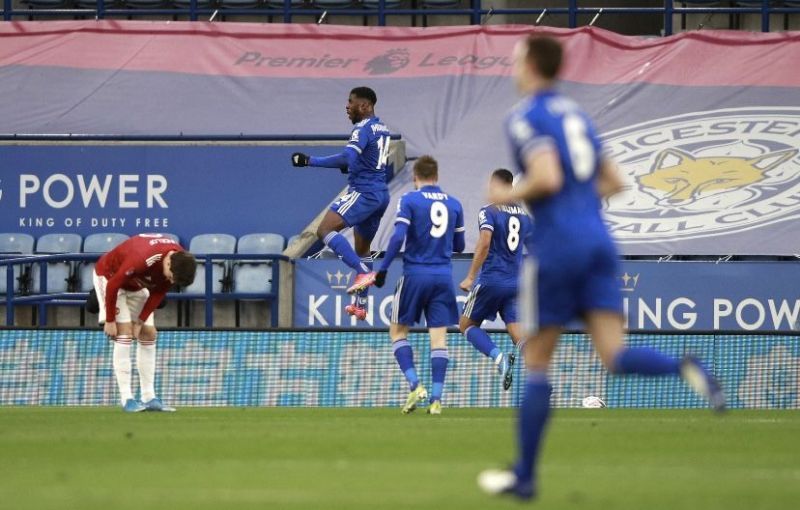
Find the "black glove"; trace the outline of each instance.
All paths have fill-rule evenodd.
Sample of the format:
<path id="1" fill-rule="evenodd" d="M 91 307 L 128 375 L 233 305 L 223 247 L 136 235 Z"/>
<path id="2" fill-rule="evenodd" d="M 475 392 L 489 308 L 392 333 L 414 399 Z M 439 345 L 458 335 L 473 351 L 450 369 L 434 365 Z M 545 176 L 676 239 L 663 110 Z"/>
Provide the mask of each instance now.
<path id="1" fill-rule="evenodd" d="M 381 270 L 376 273 L 375 280 L 375 285 L 377 288 L 381 288 L 384 286 L 386 278 L 387 272 L 386 270 Z"/>
<path id="2" fill-rule="evenodd" d="M 295 167 L 304 167 L 309 166 L 310 159 L 308 155 L 301 153 L 297 152 L 292 154 L 292 165 Z"/>
<path id="3" fill-rule="evenodd" d="M 343 167 L 339 167 L 341 173 L 344 174 L 348 174 L 348 167 L 346 166 L 341 166 Z"/>

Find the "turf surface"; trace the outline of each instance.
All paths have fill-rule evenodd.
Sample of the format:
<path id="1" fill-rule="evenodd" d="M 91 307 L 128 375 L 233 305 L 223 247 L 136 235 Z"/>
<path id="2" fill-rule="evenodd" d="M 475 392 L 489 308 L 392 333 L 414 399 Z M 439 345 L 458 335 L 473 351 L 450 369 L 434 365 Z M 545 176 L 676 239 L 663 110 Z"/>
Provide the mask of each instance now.
<path id="1" fill-rule="evenodd" d="M 513 444 L 511 410 L 446 410 L 441 418 L 424 415 L 401 416 L 396 409 L 181 409 L 178 413 L 126 415 L 114 408 L 4 408 L 0 410 L 0 508 L 9 509 L 267 509 L 455 509 L 520 508 L 516 503 L 491 499 L 479 493 L 473 480 L 480 469 L 501 465 L 511 458 Z M 719 417 L 705 411 L 639 411 L 635 410 L 556 410 L 544 455 L 538 508 L 567 509 L 749 509 L 800 509 L 800 413 L 795 411 L 738 411 Z"/>

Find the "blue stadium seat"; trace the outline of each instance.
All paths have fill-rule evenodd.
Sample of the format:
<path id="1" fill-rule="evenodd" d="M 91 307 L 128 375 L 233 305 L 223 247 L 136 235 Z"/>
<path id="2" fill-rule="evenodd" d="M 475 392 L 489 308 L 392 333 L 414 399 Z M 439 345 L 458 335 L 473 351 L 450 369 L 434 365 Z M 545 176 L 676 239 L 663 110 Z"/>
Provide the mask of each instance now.
<path id="1" fill-rule="evenodd" d="M 83 253 L 105 253 L 111 250 L 130 237 L 120 233 L 98 233 L 87 236 L 84 241 L 83 248 Z M 84 292 L 90 291 L 93 287 L 93 271 L 95 266 L 95 262 L 84 262 L 80 264 L 79 272 L 80 290 Z"/>
<path id="2" fill-rule="evenodd" d="M 266 7 L 272 8 L 279 9 L 284 7 L 284 0 L 265 0 Z M 290 7 L 302 7 L 304 4 L 304 0 L 290 0 Z"/>
<path id="3" fill-rule="evenodd" d="M 233 266 L 233 286 L 235 292 L 260 293 L 270 292 L 272 288 L 272 261 L 253 261 L 237 261 Z M 268 234 L 251 234 L 240 237 L 237 247 L 237 253 L 244 254 L 281 254 L 284 248 L 284 237 L 279 234 Z"/>
<path id="4" fill-rule="evenodd" d="M 460 6 L 460 0 L 423 0 L 423 7 L 438 9 Z"/>
<path id="5" fill-rule="evenodd" d="M 379 9 L 379 0 L 363 0 L 362 3 L 364 7 L 371 9 Z M 401 0 L 386 0 L 385 4 L 385 8 L 391 9 L 399 8 L 401 4 Z"/>
<path id="6" fill-rule="evenodd" d="M 81 236 L 74 234 L 54 234 L 45 235 L 39 238 L 36 244 L 36 254 L 80 253 L 82 242 Z M 68 291 L 73 272 L 73 264 L 69 262 L 49 262 L 47 266 L 47 293 L 59 293 Z M 32 271 L 33 277 L 33 289 L 37 292 L 42 292 L 39 265 L 35 263 Z"/>
<path id="7" fill-rule="evenodd" d="M 0 236 L 0 255 L 12 256 L 17 255 L 27 255 L 33 253 L 34 242 L 34 238 L 28 234 L 20 233 L 2 233 Z M 19 292 L 19 280 L 22 267 L 18 265 L 13 268 L 14 276 L 14 284 L 13 288 L 14 292 Z M 0 270 L 0 294 L 4 294 L 7 290 L 6 270 Z"/>
<path id="8" fill-rule="evenodd" d="M 201 234 L 192 238 L 189 248 L 190 252 L 201 255 L 210 254 L 231 254 L 235 253 L 236 243 L 236 238 L 228 234 Z M 223 281 L 225 280 L 227 263 L 222 261 L 215 261 L 212 266 L 212 279 L 213 283 L 212 292 L 217 293 L 222 292 L 223 288 Z M 205 274 L 203 261 L 199 261 L 197 275 L 193 283 L 184 289 L 186 293 L 205 293 Z"/>
<path id="9" fill-rule="evenodd" d="M 259 7 L 259 0 L 219 0 L 219 4 L 220 8 L 225 9 L 254 9 Z"/>
<path id="10" fill-rule="evenodd" d="M 314 6 L 319 8 L 326 9 L 346 8 L 351 6 L 352 2 L 351 0 L 314 0 Z"/>
<path id="11" fill-rule="evenodd" d="M 122 6 L 133 9 L 156 9 L 161 8 L 165 4 L 164 0 L 121 0 Z"/>
<path id="12" fill-rule="evenodd" d="M 190 9 L 191 4 L 191 0 L 172 0 L 172 3 L 175 8 L 182 9 Z M 213 0 L 197 0 L 196 5 L 197 9 L 208 9 L 212 7 Z"/>
<path id="13" fill-rule="evenodd" d="M 67 0 L 23 0 L 22 3 L 27 4 L 30 9 L 56 9 L 65 8 L 67 4 Z"/>

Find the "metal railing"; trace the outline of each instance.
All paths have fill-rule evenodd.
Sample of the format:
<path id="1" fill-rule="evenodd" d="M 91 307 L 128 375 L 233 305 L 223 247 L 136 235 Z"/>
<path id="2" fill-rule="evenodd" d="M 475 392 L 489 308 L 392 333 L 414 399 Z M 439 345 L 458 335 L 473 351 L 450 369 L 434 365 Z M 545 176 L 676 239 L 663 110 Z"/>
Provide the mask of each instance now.
<path id="1" fill-rule="evenodd" d="M 673 16 L 689 14 L 761 14 L 761 31 L 770 32 L 770 15 L 800 13 L 800 5 L 793 3 L 787 5 L 773 4 L 771 0 L 761 0 L 760 5 L 747 6 L 734 3 L 727 6 L 700 6 L 684 7 L 682 0 L 665 0 L 662 7 L 597 7 L 581 6 L 579 0 L 567 0 L 567 5 L 562 1 L 552 0 L 553 7 L 521 8 L 492 8 L 491 3 L 480 0 L 471 0 L 469 8 L 422 8 L 420 2 L 414 2 L 412 8 L 387 8 L 384 0 L 379 0 L 377 7 L 368 8 L 359 1 L 353 0 L 354 7 L 334 9 L 310 6 L 293 7 L 290 0 L 285 0 L 282 7 L 229 8 L 199 7 L 197 0 L 191 0 L 187 8 L 145 8 L 122 9 L 115 6 L 114 0 L 97 0 L 95 8 L 32 9 L 24 10 L 12 8 L 12 0 L 3 0 L 2 20 L 10 21 L 15 17 L 32 16 L 90 16 L 100 20 L 109 17 L 132 17 L 158 15 L 171 16 L 186 16 L 191 21 L 216 19 L 217 15 L 230 16 L 265 16 L 286 23 L 291 23 L 294 16 L 315 16 L 321 24 L 325 19 L 340 16 L 360 16 L 376 18 L 378 26 L 386 26 L 388 17 L 399 16 L 430 16 L 443 15 L 468 17 L 470 25 L 479 25 L 486 22 L 492 15 L 539 15 L 539 21 L 547 14 L 567 16 L 569 28 L 577 28 L 579 15 L 591 15 L 593 25 L 601 15 L 623 15 L 654 14 L 663 16 L 664 35 L 671 35 L 673 31 Z"/>
<path id="2" fill-rule="evenodd" d="M 272 327 L 277 327 L 279 314 L 280 276 L 280 261 L 293 262 L 288 257 L 281 255 L 249 254 L 238 253 L 236 254 L 194 254 L 198 261 L 203 261 L 205 286 L 203 293 L 172 292 L 167 294 L 167 299 L 176 301 L 203 300 L 205 327 L 213 327 L 213 305 L 215 300 L 263 300 L 270 303 L 271 321 Z M 37 322 L 41 327 L 47 324 L 47 306 L 83 306 L 88 296 L 88 291 L 76 291 L 48 293 L 47 286 L 48 263 L 69 263 L 74 264 L 70 274 L 72 281 L 69 286 L 77 285 L 78 269 L 81 264 L 89 262 L 94 263 L 103 254 L 66 254 L 31 255 L 23 256 L 13 255 L 0 259 L 0 268 L 5 268 L 6 290 L 0 305 L 6 307 L 6 326 L 13 326 L 15 322 L 15 307 L 21 305 L 37 306 Z M 270 292 L 214 292 L 214 283 L 213 266 L 219 262 L 238 261 L 249 263 L 271 262 L 272 284 Z M 39 277 L 39 289 L 34 289 L 32 285 L 19 285 L 20 289 L 28 292 L 15 292 L 16 279 L 32 281 L 30 268 L 38 265 Z M 14 266 L 20 266 L 19 276 L 15 275 Z M 0 269 L 1 278 L 3 269 Z"/>

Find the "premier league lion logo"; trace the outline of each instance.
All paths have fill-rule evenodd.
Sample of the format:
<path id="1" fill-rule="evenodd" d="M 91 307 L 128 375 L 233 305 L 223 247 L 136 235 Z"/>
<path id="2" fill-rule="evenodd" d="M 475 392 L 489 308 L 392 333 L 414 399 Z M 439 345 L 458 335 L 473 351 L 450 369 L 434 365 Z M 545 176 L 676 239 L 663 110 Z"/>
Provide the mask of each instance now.
<path id="1" fill-rule="evenodd" d="M 365 64 L 364 69 L 372 75 L 382 75 L 391 74 L 407 66 L 410 62 L 410 57 L 407 49 L 403 48 L 390 50 L 382 55 L 375 57 Z"/>

